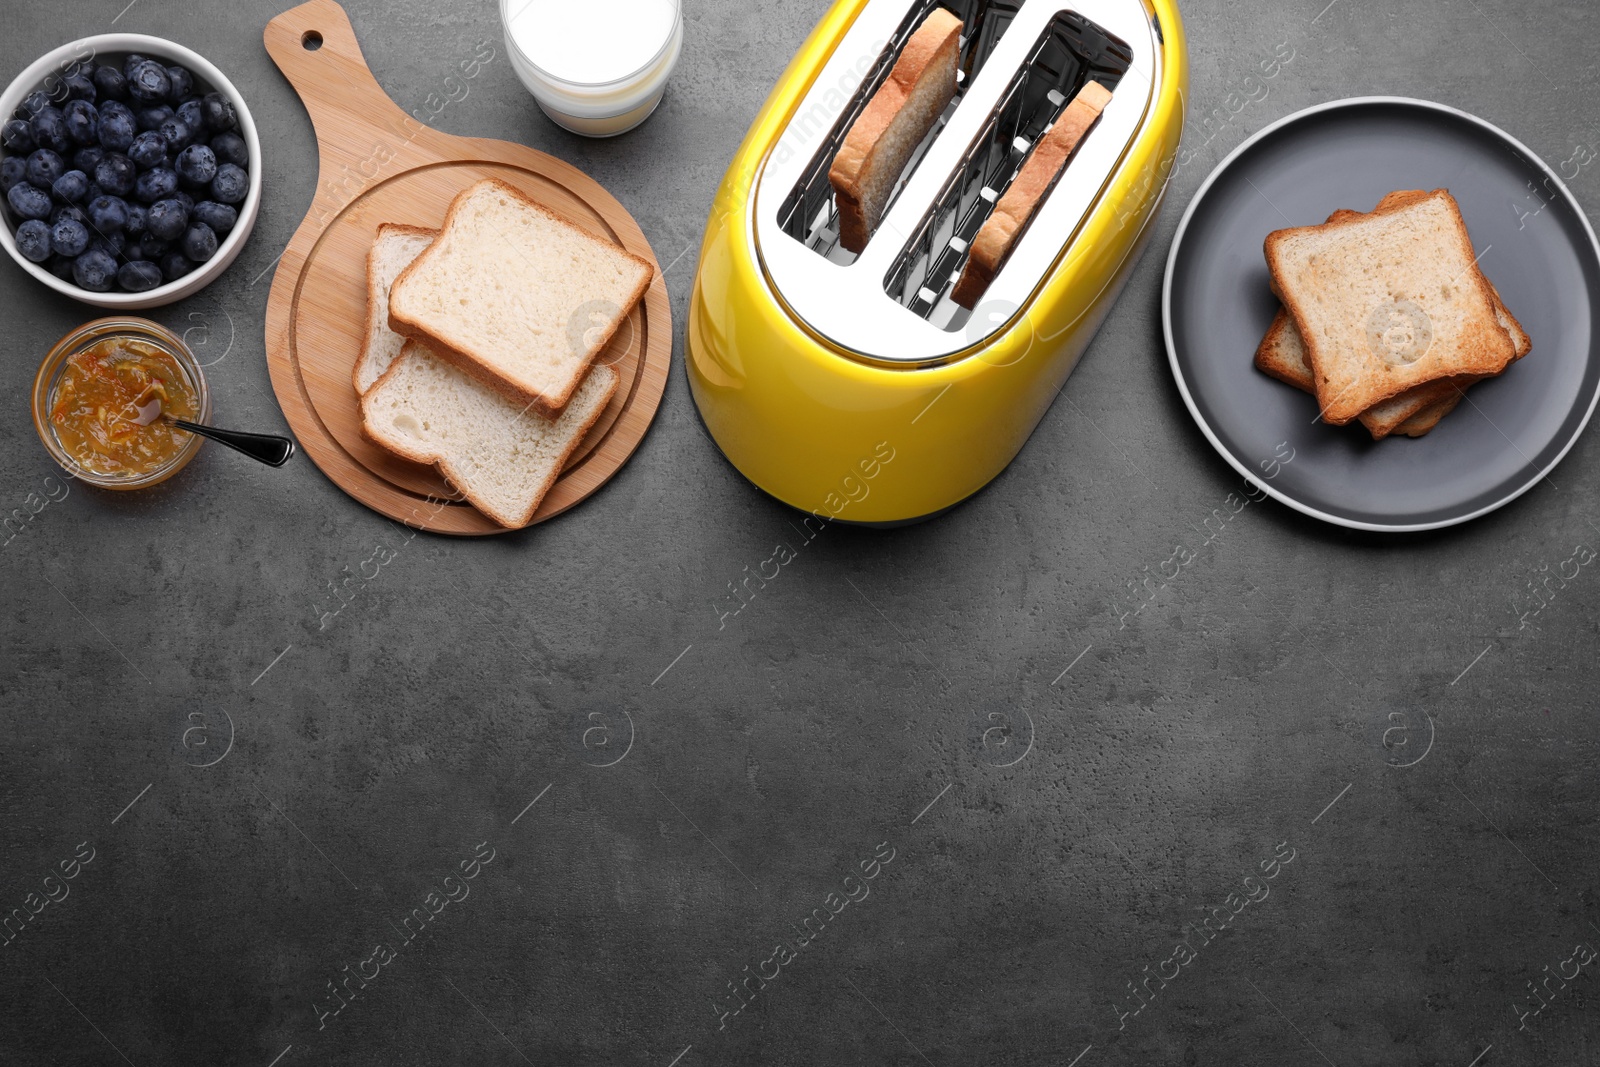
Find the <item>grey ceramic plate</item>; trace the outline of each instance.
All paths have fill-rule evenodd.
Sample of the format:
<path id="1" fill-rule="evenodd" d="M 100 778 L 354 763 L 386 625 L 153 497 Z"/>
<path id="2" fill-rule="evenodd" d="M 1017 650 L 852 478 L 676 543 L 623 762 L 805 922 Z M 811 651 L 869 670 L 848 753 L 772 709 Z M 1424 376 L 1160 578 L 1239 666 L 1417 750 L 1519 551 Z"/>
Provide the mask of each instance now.
<path id="1" fill-rule="evenodd" d="M 1586 426 L 1600 393 L 1594 310 L 1600 306 L 1600 247 L 1584 213 L 1555 172 L 1516 139 L 1476 117 L 1432 102 L 1395 98 L 1363 98 L 1330 103 L 1295 114 L 1259 132 L 1233 152 L 1203 184 L 1180 224 L 1167 265 L 1163 302 L 1167 348 L 1179 389 L 1203 432 L 1228 462 L 1287 506 L 1332 523 L 1368 530 L 1419 531 L 1466 522 L 1506 504 L 1531 488 L 1562 459 Z M 1270 292 L 1262 242 L 1273 229 L 1322 223 L 1336 208 L 1369 211 L 1391 190 L 1448 188 L 1460 204 L 1483 269 L 1533 340 L 1532 353 L 1498 378 L 1475 385 L 1453 413 L 1422 439 L 1394 437 L 1376 444 L 1358 424 L 1337 428 L 1318 421 L 1314 398 L 1255 371 L 1251 358 L 1279 306 Z M 1262 468 L 1288 454 L 1292 462 Z"/>

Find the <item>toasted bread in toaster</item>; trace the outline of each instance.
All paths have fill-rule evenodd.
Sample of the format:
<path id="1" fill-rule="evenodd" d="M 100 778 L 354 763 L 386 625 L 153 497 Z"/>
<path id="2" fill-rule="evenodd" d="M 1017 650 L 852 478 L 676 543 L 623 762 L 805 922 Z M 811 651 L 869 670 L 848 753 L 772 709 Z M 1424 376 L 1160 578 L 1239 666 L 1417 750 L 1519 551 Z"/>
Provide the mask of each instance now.
<path id="1" fill-rule="evenodd" d="M 558 418 L 546 418 L 466 374 L 415 340 L 406 342 L 398 357 L 362 399 L 363 429 L 372 440 L 401 457 L 418 463 L 431 463 L 482 513 L 506 528 L 527 526 L 567 461 L 610 402 L 620 379 L 611 367 L 592 367 Z"/>
<path id="2" fill-rule="evenodd" d="M 560 414 L 593 361 L 644 294 L 655 272 L 653 264 L 562 218 L 499 179 L 484 179 L 460 193 L 451 205 L 438 238 L 395 280 L 389 300 L 389 322 L 396 332 L 424 342 L 432 351 L 512 398 L 552 418 Z"/>
<path id="3" fill-rule="evenodd" d="M 380 225 L 368 256 L 368 312 L 365 338 L 353 370 L 353 384 L 358 395 L 363 395 L 386 370 L 399 353 L 406 339 L 389 328 L 388 313 L 390 291 L 395 280 L 432 242 L 439 231 L 423 228 L 386 223 Z"/>
<path id="4" fill-rule="evenodd" d="M 829 177 L 838 209 L 841 245 L 849 251 L 863 252 L 880 222 L 907 162 L 954 97 L 962 22 L 947 10 L 936 7 L 910 38 L 888 76 L 851 127 L 830 168 Z"/>
<path id="5" fill-rule="evenodd" d="M 973 240 L 962 274 L 951 294 L 952 301 L 968 310 L 974 308 L 997 274 L 1031 218 L 1077 148 L 1111 100 L 1112 93 L 1093 80 L 1085 84 L 1042 138 L 1037 142 L 1011 184 Z"/>
<path id="6" fill-rule="evenodd" d="M 1286 304 L 1306 347 L 1324 420 L 1344 425 L 1374 405 L 1420 385 L 1448 377 L 1497 375 L 1515 358 L 1516 344 L 1495 315 L 1490 286 L 1480 270 L 1455 199 L 1442 189 L 1398 207 L 1324 225 L 1275 231 L 1266 238 L 1265 249 L 1275 288 Z"/>

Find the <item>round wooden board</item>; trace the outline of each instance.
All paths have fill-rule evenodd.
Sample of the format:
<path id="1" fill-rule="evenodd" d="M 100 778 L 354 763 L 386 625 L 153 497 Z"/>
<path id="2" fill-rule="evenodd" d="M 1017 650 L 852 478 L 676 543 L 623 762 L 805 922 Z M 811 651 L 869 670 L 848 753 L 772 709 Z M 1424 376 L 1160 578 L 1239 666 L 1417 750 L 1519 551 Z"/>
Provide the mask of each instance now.
<path id="1" fill-rule="evenodd" d="M 271 20 L 264 35 L 269 52 L 299 93 L 315 123 L 322 163 L 317 196 L 277 269 L 267 309 L 267 356 L 275 393 L 299 442 L 323 472 L 350 495 L 382 514 L 416 528 L 447 534 L 478 535 L 506 532 L 465 502 L 434 469 L 398 458 L 365 438 L 351 372 L 364 340 L 367 312 L 367 256 L 378 227 L 385 222 L 438 229 L 455 195 L 486 177 L 506 181 L 558 213 L 657 266 L 647 294 L 595 361 L 614 367 L 621 379 L 613 400 L 573 455 L 532 519 L 536 524 L 568 510 L 596 491 L 627 461 L 646 433 L 659 404 L 670 367 L 672 336 L 669 302 L 657 259 L 631 215 L 597 183 L 566 163 L 521 145 L 444 135 L 403 114 L 379 88 L 365 65 L 346 14 L 333 0 L 313 0 Z"/>

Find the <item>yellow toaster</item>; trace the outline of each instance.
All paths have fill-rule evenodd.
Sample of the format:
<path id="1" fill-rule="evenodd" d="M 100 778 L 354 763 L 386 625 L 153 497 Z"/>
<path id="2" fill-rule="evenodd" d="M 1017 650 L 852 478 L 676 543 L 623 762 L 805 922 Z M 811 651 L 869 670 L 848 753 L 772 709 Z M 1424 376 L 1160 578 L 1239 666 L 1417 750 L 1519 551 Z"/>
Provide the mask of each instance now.
<path id="1" fill-rule="evenodd" d="M 1171 0 L 839 0 L 815 29 L 762 108 L 717 190 L 689 306 L 687 365 L 692 394 L 707 430 L 731 463 L 765 493 L 827 521 L 889 525 L 934 517 L 984 487 L 1015 457 L 1061 388 L 1140 257 L 1170 176 L 1182 129 L 1188 77 L 1183 27 Z M 910 158 L 877 228 L 859 254 L 843 248 L 830 168 L 858 117 L 889 76 L 906 44 L 937 7 L 961 19 L 955 95 Z M 982 297 L 970 311 L 950 298 L 972 241 L 1035 145 L 1091 79 L 1112 91 L 1112 99 L 1038 205 Z"/>

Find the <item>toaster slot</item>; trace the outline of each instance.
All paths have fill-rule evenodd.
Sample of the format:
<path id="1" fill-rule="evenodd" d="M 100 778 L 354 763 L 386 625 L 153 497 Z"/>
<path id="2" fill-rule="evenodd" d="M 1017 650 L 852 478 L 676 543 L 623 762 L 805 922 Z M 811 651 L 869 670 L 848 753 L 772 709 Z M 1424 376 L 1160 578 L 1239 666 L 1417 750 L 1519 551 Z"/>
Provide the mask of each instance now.
<path id="1" fill-rule="evenodd" d="M 968 247 L 1020 169 L 1034 143 L 1047 131 L 1082 86 L 1092 78 L 1113 92 L 1133 62 L 1130 46 L 1088 19 L 1064 10 L 1049 23 L 982 129 L 885 278 L 885 290 L 891 298 L 946 332 L 962 329 L 972 314 L 948 298 L 965 262 Z"/>
<path id="2" fill-rule="evenodd" d="M 889 202 L 889 208 L 940 134 L 1025 0 L 918 0 L 910 9 L 824 137 L 797 182 L 780 203 L 778 223 L 781 230 L 822 257 L 844 266 L 854 262 L 858 256 L 840 245 L 838 211 L 828 172 L 848 133 L 889 74 L 911 36 L 935 8 L 943 7 L 962 20 L 963 26 L 955 96 L 927 136 L 914 151 Z M 787 139 L 813 137 L 823 121 L 806 114 L 794 118 Z"/>

